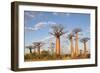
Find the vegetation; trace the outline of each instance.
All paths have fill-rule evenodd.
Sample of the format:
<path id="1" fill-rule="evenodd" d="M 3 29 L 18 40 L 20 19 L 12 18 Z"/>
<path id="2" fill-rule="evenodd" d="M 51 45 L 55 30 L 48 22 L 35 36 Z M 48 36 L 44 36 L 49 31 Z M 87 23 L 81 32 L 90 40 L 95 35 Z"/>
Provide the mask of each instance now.
<path id="1" fill-rule="evenodd" d="M 75 56 L 78 56 L 79 54 L 79 53 L 78 40 L 79 38 L 78 33 L 82 31 L 80 28 L 75 28 L 74 30 L 73 28 L 73 32 L 75 35 Z"/>
<path id="2" fill-rule="evenodd" d="M 55 52 L 52 56 L 48 51 L 42 51 L 40 55 L 38 53 L 34 53 L 26 54 L 24 56 L 24 60 L 27 61 L 40 61 L 53 60 L 66 60 L 75 59 L 79 59 L 90 58 L 90 54 L 87 54 L 85 58 L 83 55 L 81 55 L 77 57 L 73 57 L 75 58 L 71 57 L 71 55 L 70 54 L 60 55 L 61 56 L 56 55 L 56 54 Z"/>
<path id="3" fill-rule="evenodd" d="M 65 35 L 64 28 L 63 26 L 59 24 L 60 25 L 54 25 L 51 27 L 53 31 L 50 33 L 50 34 L 56 37 L 56 54 L 60 56 L 60 35 L 61 37 L 64 33 Z"/>
<path id="4" fill-rule="evenodd" d="M 40 53 L 40 49 L 43 45 L 43 43 L 41 42 L 33 42 L 33 43 L 35 47 L 36 49 L 37 47 L 38 53 L 39 55 Z"/>
<path id="5" fill-rule="evenodd" d="M 88 37 L 83 38 L 82 37 L 80 41 L 83 43 L 83 48 L 84 46 L 83 50 L 80 50 L 79 47 L 79 43 L 78 45 L 79 41 L 79 32 L 83 31 L 79 28 L 76 28 L 69 34 L 67 38 L 70 42 L 70 47 L 71 53 L 67 54 L 61 54 L 60 40 L 60 36 L 61 36 L 67 32 L 64 32 L 64 28 L 63 26 L 59 24 L 60 25 L 55 25 L 51 26 L 52 32 L 49 33 L 54 36 L 56 39 L 56 43 L 52 43 L 51 42 L 51 46 L 49 48 L 52 50 L 50 51 L 44 50 L 42 49 L 41 51 L 41 47 L 46 44 L 42 43 L 44 42 L 33 42 L 33 45 L 29 46 L 26 46 L 26 48 L 29 48 L 30 52 L 29 54 L 25 54 L 24 56 L 24 60 L 27 61 L 38 61 L 53 60 L 64 60 L 75 59 L 79 59 L 90 58 L 90 53 L 86 53 L 88 52 L 87 50 L 87 46 L 86 42 L 87 43 L 89 39 Z M 34 49 L 34 52 L 32 52 L 32 49 Z M 75 42 L 74 40 L 75 38 Z M 53 45 L 55 44 L 55 46 Z M 55 52 L 54 50 L 55 48 Z"/>
<path id="6" fill-rule="evenodd" d="M 89 38 L 85 37 L 86 38 L 82 38 L 80 41 L 83 43 L 84 47 L 84 56 L 88 55 L 87 54 L 87 44 L 86 43 L 88 42 Z"/>
<path id="7" fill-rule="evenodd" d="M 71 56 L 72 58 L 76 55 L 75 54 L 73 42 L 73 38 L 74 36 L 71 32 L 68 36 L 69 40 L 70 40 L 70 44 L 71 52 Z"/>

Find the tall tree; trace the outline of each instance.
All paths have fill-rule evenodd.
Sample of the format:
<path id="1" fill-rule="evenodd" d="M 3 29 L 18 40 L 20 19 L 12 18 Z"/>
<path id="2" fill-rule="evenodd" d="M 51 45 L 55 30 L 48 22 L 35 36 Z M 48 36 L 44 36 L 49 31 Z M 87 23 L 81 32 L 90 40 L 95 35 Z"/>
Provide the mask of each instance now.
<path id="1" fill-rule="evenodd" d="M 59 57 L 60 53 L 60 35 L 61 37 L 64 33 L 65 35 L 64 28 L 61 24 L 56 25 L 58 24 L 51 26 L 52 30 L 52 32 L 50 34 L 56 37 L 56 53 Z"/>
<path id="2" fill-rule="evenodd" d="M 34 49 L 36 48 L 32 45 L 28 45 L 30 46 L 26 46 L 26 48 L 29 48 L 30 52 L 31 53 L 32 53 L 32 49 Z"/>
<path id="3" fill-rule="evenodd" d="M 76 28 L 74 29 L 73 30 L 74 34 L 75 32 L 75 56 L 78 56 L 79 55 L 79 51 L 78 42 L 78 37 L 79 39 L 78 33 L 82 31 L 80 28 Z"/>
<path id="4" fill-rule="evenodd" d="M 71 53 L 71 57 L 74 58 L 74 52 L 75 50 L 73 44 L 73 39 L 74 35 L 75 34 L 71 33 L 68 35 L 69 41 L 70 39 L 70 43 Z"/>
<path id="5" fill-rule="evenodd" d="M 87 54 L 87 43 L 89 39 L 90 38 L 85 37 L 80 40 L 84 45 L 84 56 L 88 55 Z"/>
<path id="6" fill-rule="evenodd" d="M 33 42 L 33 43 L 37 49 L 38 51 L 39 56 L 40 54 L 40 49 L 43 45 L 45 43 L 39 42 Z"/>

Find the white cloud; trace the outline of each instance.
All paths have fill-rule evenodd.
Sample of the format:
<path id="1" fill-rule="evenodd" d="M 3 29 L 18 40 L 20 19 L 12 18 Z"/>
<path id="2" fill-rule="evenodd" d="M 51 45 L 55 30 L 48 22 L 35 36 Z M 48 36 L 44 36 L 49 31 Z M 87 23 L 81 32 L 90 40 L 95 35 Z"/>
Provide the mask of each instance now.
<path id="1" fill-rule="evenodd" d="M 58 12 L 53 12 L 54 15 L 62 15 L 65 16 L 63 15 L 70 16 L 70 13 Z"/>
<path id="2" fill-rule="evenodd" d="M 45 27 L 49 25 L 55 24 L 57 23 L 50 21 L 46 21 L 48 22 L 39 22 L 36 24 L 34 25 L 36 26 L 30 27 L 25 27 L 25 30 L 34 31 L 38 30 Z"/>
<path id="3" fill-rule="evenodd" d="M 44 22 L 40 22 L 36 24 L 34 25 L 36 26 L 30 27 L 25 27 L 25 30 L 35 31 L 40 29 L 46 26 L 44 25 L 48 23 Z"/>
<path id="4" fill-rule="evenodd" d="M 48 24 L 57 24 L 55 22 L 49 21 L 48 20 Z"/>
<path id="5" fill-rule="evenodd" d="M 40 14 L 40 12 L 36 12 L 30 11 L 25 11 L 25 16 L 29 18 L 34 18 L 35 16 Z"/>
<path id="6" fill-rule="evenodd" d="M 35 13 L 33 12 L 34 13 L 30 12 L 32 13 L 26 12 L 25 11 L 25 16 L 32 17 L 32 18 L 35 17 Z"/>
<path id="7" fill-rule="evenodd" d="M 31 27 L 25 27 L 25 30 L 30 31 L 34 31 L 37 30 Z"/>
<path id="8" fill-rule="evenodd" d="M 41 22 L 37 23 L 34 27 L 34 29 L 36 29 L 37 30 L 42 28 L 46 26 L 45 25 L 48 23 L 46 22 Z"/>
<path id="9" fill-rule="evenodd" d="M 25 14 L 28 15 L 30 17 L 35 17 L 35 14 L 31 14 L 27 13 Z"/>
<path id="10" fill-rule="evenodd" d="M 70 16 L 70 13 L 66 13 L 67 16 Z"/>
<path id="11" fill-rule="evenodd" d="M 54 15 L 58 15 L 58 13 L 57 12 L 53 12 Z"/>

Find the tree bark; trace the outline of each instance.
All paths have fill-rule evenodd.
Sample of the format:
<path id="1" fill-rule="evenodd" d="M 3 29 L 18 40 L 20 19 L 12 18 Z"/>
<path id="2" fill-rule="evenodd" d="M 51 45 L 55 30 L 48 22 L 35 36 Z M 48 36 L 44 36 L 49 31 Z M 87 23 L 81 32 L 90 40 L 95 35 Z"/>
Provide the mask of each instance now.
<path id="1" fill-rule="evenodd" d="M 40 56 L 40 47 L 38 47 L 38 53 Z"/>
<path id="2" fill-rule="evenodd" d="M 59 57 L 60 53 L 60 37 L 56 37 L 56 53 Z"/>
<path id="3" fill-rule="evenodd" d="M 75 53 L 77 57 L 79 54 L 78 42 L 78 32 L 76 33 L 76 37 L 75 48 Z"/>
<path id="4" fill-rule="evenodd" d="M 86 53 L 87 49 L 86 42 L 84 42 L 84 55 L 85 57 L 87 55 L 87 51 Z"/>
<path id="5" fill-rule="evenodd" d="M 32 53 L 32 49 L 30 48 L 29 47 L 30 53 Z"/>
<path id="6" fill-rule="evenodd" d="M 74 52 L 73 41 L 74 40 L 70 39 L 70 42 L 71 54 L 72 59 L 74 56 Z"/>

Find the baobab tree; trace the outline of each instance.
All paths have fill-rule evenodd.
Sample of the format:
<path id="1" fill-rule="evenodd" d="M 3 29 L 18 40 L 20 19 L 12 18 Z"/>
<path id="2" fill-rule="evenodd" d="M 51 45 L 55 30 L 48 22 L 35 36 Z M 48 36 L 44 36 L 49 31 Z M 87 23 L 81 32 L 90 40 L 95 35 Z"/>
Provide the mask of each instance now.
<path id="1" fill-rule="evenodd" d="M 70 39 L 70 43 L 71 53 L 71 57 L 74 58 L 74 52 L 75 50 L 73 44 L 73 39 L 74 35 L 75 34 L 71 33 L 68 35 L 69 41 Z"/>
<path id="2" fill-rule="evenodd" d="M 35 47 L 31 45 L 25 47 L 28 48 L 29 48 L 31 55 L 32 53 L 32 49 L 35 49 Z"/>
<path id="3" fill-rule="evenodd" d="M 82 31 L 80 28 L 75 28 L 74 30 L 73 28 L 73 33 L 75 33 L 75 56 L 78 56 L 79 55 L 79 51 L 78 42 L 78 37 L 79 39 L 78 33 Z"/>
<path id="4" fill-rule="evenodd" d="M 80 41 L 84 44 L 84 56 L 88 55 L 87 54 L 87 44 L 86 43 L 88 42 L 89 38 L 85 37 L 86 38 L 82 38 Z"/>
<path id="5" fill-rule="evenodd" d="M 61 24 L 57 24 L 52 26 L 51 25 L 52 31 L 50 34 L 56 37 L 56 53 L 59 57 L 60 53 L 60 35 L 61 37 L 64 33 L 65 35 L 64 28 Z"/>
<path id="6" fill-rule="evenodd" d="M 38 51 L 39 56 L 40 54 L 40 47 L 42 47 L 44 43 L 40 42 L 33 42 L 33 43 L 37 49 Z"/>

